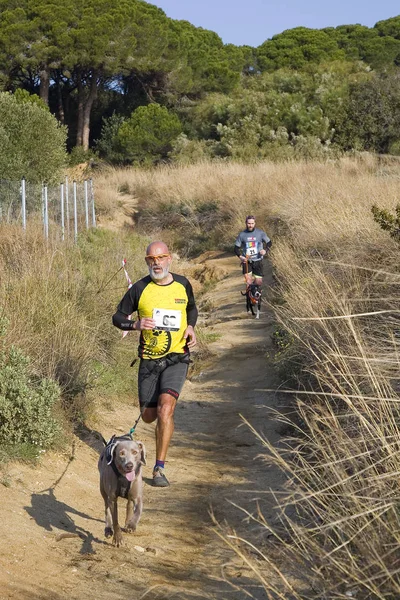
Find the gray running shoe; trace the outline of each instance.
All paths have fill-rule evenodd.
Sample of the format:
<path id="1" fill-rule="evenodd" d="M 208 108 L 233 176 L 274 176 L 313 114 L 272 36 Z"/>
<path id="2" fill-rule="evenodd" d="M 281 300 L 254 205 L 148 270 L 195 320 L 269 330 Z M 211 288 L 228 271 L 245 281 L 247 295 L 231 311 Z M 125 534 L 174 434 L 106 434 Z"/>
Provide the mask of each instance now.
<path id="1" fill-rule="evenodd" d="M 158 487 L 167 487 L 170 485 L 164 473 L 164 469 L 158 466 L 154 468 L 153 473 L 153 486 Z"/>

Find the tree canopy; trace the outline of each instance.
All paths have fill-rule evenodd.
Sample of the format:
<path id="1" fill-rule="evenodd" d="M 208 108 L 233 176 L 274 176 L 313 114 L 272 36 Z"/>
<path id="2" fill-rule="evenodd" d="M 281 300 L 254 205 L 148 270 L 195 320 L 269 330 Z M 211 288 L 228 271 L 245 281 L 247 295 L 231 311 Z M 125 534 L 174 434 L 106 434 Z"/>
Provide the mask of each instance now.
<path id="1" fill-rule="evenodd" d="M 212 147 L 217 154 L 236 155 L 234 148 L 243 134 L 254 148 L 264 147 L 270 131 L 286 131 L 288 144 L 302 136 L 314 136 L 323 144 L 333 141 L 347 148 L 355 138 L 350 132 L 351 117 L 358 121 L 355 93 L 366 94 L 359 106 L 372 102 L 367 80 L 374 79 L 374 85 L 386 90 L 381 72 L 390 78 L 400 66 L 400 16 L 378 22 L 372 29 L 357 23 L 319 29 L 296 27 L 274 36 L 256 48 L 223 43 L 217 33 L 193 25 L 186 21 L 169 19 L 161 9 L 142 0 L 62 0 L 15 0 L 11 3 L 0 0 L 0 90 L 12 92 L 23 89 L 31 95 L 37 94 L 68 132 L 68 148 L 79 147 L 85 151 L 97 141 L 97 147 L 107 158 L 120 162 L 129 160 L 121 146 L 120 128 L 125 131 L 139 108 L 155 105 L 159 108 L 148 109 L 147 114 L 155 113 L 162 107 L 180 122 L 188 139 L 207 141 L 207 154 Z M 373 148 L 393 148 L 395 132 L 391 127 L 390 140 L 378 142 L 376 135 L 357 137 L 357 144 L 368 144 Z M 205 110 L 208 116 L 199 124 L 199 117 Z M 161 155 L 155 150 L 155 159 Z"/>

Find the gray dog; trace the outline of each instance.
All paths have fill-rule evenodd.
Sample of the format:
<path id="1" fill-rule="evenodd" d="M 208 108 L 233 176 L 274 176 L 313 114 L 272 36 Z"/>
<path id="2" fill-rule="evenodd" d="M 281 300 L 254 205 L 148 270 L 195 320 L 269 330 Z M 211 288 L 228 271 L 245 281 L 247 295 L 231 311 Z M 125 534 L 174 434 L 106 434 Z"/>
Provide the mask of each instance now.
<path id="1" fill-rule="evenodd" d="M 127 436 L 117 437 L 113 436 L 101 453 L 98 463 L 100 475 L 100 489 L 105 505 L 105 535 L 108 539 L 113 535 L 112 543 L 118 547 L 122 544 L 122 537 L 121 528 L 118 523 L 118 511 L 117 502 L 119 496 L 127 499 L 125 530 L 128 534 L 135 531 L 142 513 L 142 465 L 146 464 L 145 457 L 145 448 L 143 443 L 139 441 L 133 441 Z"/>

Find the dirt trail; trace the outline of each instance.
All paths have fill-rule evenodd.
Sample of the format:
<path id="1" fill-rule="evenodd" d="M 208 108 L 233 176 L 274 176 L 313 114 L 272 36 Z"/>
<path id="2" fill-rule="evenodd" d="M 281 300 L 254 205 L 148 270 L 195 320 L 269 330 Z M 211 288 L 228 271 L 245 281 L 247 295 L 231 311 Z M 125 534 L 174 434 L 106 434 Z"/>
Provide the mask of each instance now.
<path id="1" fill-rule="evenodd" d="M 211 507 L 218 523 L 226 523 L 240 533 L 246 534 L 245 515 L 229 502 L 235 503 L 253 512 L 258 497 L 267 516 L 271 516 L 273 510 L 260 490 L 279 489 L 282 477 L 257 459 L 261 444 L 242 422 L 239 413 L 271 440 L 278 439 L 277 424 L 270 418 L 268 407 L 276 407 L 274 395 L 258 394 L 253 389 L 271 386 L 273 375 L 265 357 L 270 345 L 271 315 L 264 311 L 259 322 L 247 316 L 240 293 L 243 283 L 235 257 L 216 255 L 208 260 L 208 264 L 227 271 L 227 276 L 209 294 L 211 309 L 207 329 L 221 336 L 209 346 L 213 356 L 202 372 L 186 383 L 176 411 L 176 427 L 166 466 L 171 485 L 168 489 L 155 489 L 149 484 L 154 458 L 154 426 L 140 423 L 136 434 L 147 446 L 148 464 L 144 469 L 144 511 L 136 534 L 124 535 L 124 547 L 116 549 L 104 538 L 103 505 L 98 489 L 97 460 L 101 444 L 91 435 L 74 438 L 70 454 L 45 454 L 39 469 L 13 464 L 2 476 L 0 488 L 2 548 L 0 562 L 0 599 L 82 600 L 89 597 L 98 600 L 186 598 L 246 598 L 243 589 L 233 588 L 223 580 L 223 575 L 261 599 L 266 597 L 241 559 L 237 558 L 216 533 L 210 514 Z M 121 404 L 115 407 L 102 408 L 102 417 L 95 427 L 106 437 L 129 429 L 137 415 L 137 409 Z M 79 535 L 58 540 L 57 536 L 66 532 Z M 126 502 L 120 499 L 121 522 Z"/>

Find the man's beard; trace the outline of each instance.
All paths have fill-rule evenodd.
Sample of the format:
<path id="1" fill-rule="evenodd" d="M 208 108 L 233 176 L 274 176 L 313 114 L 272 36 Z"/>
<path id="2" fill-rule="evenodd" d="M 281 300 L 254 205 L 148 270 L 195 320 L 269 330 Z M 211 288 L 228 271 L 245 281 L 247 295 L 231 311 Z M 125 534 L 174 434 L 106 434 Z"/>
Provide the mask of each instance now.
<path id="1" fill-rule="evenodd" d="M 162 272 L 155 272 L 153 271 L 154 267 L 154 265 L 148 267 L 150 276 L 153 280 L 161 280 L 165 278 L 166 278 L 169 273 L 169 267 L 164 268 L 163 267 Z"/>

